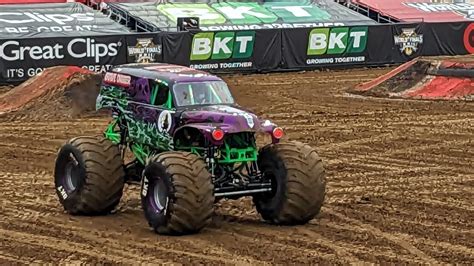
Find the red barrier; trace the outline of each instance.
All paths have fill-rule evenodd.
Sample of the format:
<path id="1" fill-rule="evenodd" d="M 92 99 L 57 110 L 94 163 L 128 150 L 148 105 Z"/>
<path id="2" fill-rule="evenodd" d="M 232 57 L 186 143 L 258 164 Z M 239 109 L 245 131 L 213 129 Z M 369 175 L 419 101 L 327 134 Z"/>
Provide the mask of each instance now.
<path id="1" fill-rule="evenodd" d="M 431 81 L 415 91 L 411 91 L 403 94 L 402 97 L 407 98 L 437 99 L 455 99 L 464 98 L 470 95 L 474 95 L 474 80 L 467 78 L 456 78 L 450 77 L 438 76 L 431 80 Z"/>
<path id="2" fill-rule="evenodd" d="M 404 22 L 444 22 L 465 21 L 470 20 L 465 17 L 469 16 L 469 6 L 474 7 L 474 5 L 467 3 L 434 3 L 430 0 L 418 0 L 414 1 L 408 0 L 352 0 L 353 4 L 368 8 L 382 15 Z"/>

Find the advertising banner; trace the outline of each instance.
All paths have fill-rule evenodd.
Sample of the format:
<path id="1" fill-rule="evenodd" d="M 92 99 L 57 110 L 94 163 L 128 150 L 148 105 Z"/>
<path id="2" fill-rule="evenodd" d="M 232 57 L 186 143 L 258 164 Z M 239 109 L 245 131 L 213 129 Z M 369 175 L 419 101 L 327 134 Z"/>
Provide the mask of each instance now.
<path id="1" fill-rule="evenodd" d="M 474 23 L 458 22 L 452 23 L 433 23 L 425 24 L 425 38 L 424 36 L 425 45 L 423 49 L 423 55 L 427 56 L 444 55 L 462 55 L 470 53 L 474 53 Z"/>
<path id="2" fill-rule="evenodd" d="M 186 32 L 181 32 L 177 33 L 169 33 L 163 34 L 162 40 L 163 46 L 163 62 L 181 65 L 188 66 L 190 65 L 190 61 L 191 45 L 193 38 L 193 34 Z"/>
<path id="3" fill-rule="evenodd" d="M 80 66 L 96 72 L 103 73 L 116 64 L 122 64 L 126 62 L 126 49 L 125 36 L 107 36 L 91 37 L 64 38 L 51 38 L 29 39 L 5 40 L 0 40 L 0 59 L 1 79 L 12 82 L 25 80 L 41 72 L 46 67 L 62 65 L 69 65 Z"/>
<path id="4" fill-rule="evenodd" d="M 283 34 L 282 39 L 284 67 L 291 69 L 306 68 L 335 65 L 363 64 L 369 61 L 368 54 L 368 42 L 370 38 L 369 30 L 369 26 L 356 26 L 354 27 L 339 27 L 289 30 L 283 30 Z"/>
<path id="5" fill-rule="evenodd" d="M 263 31 L 233 31 L 211 32 L 179 33 L 166 34 L 163 36 L 164 54 L 164 61 L 189 66 L 193 68 L 208 71 L 220 72 L 239 71 L 255 71 L 270 70 L 278 68 L 281 61 L 281 31 L 277 30 L 265 30 Z"/>
<path id="6" fill-rule="evenodd" d="M 426 24 L 398 24 L 394 25 L 387 24 L 385 25 L 318 28 L 311 29 L 283 30 L 283 57 L 285 64 L 284 66 L 290 69 L 323 67 L 355 65 L 371 65 L 397 63 L 405 62 L 424 54 Z M 431 42 L 436 45 L 436 41 Z"/>

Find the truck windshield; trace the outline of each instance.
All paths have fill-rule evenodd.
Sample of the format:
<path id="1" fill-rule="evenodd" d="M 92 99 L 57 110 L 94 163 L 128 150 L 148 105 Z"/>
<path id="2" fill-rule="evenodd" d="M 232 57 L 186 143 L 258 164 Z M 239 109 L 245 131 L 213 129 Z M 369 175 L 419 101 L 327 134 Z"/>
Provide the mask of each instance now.
<path id="1" fill-rule="evenodd" d="M 233 104 L 234 102 L 233 98 L 226 83 L 222 81 L 205 81 L 203 82 L 190 82 L 176 83 L 173 87 L 173 93 L 176 100 L 176 105 L 179 106 L 202 105 L 211 104 Z"/>

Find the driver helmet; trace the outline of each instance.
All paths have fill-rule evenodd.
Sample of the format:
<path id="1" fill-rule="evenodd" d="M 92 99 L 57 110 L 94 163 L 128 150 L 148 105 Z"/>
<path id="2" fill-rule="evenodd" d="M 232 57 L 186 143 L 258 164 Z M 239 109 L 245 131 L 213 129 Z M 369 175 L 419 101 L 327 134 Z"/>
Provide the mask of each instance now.
<path id="1" fill-rule="evenodd" d="M 193 89 L 194 99 L 195 97 L 196 102 L 201 104 L 205 103 L 209 103 L 209 91 L 205 84 L 196 84 Z"/>

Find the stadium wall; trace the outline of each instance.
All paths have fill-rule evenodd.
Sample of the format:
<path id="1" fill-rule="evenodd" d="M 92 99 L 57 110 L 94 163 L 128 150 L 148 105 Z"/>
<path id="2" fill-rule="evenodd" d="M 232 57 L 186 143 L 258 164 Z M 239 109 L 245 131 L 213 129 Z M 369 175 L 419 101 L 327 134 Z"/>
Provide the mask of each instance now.
<path id="1" fill-rule="evenodd" d="M 120 35 L 37 38 L 0 39 L 0 62 L 1 72 L 0 83 L 19 83 L 41 72 L 44 68 L 59 65 L 75 65 L 99 72 L 104 72 L 115 65 L 140 62 L 163 62 L 184 65 L 212 72 L 262 72 L 339 67 L 364 66 L 374 66 L 403 63 L 419 56 L 462 55 L 474 53 L 474 23 L 459 22 L 457 23 L 425 23 L 348 26 L 340 27 L 230 31 L 210 32 L 190 32 L 128 33 Z"/>

